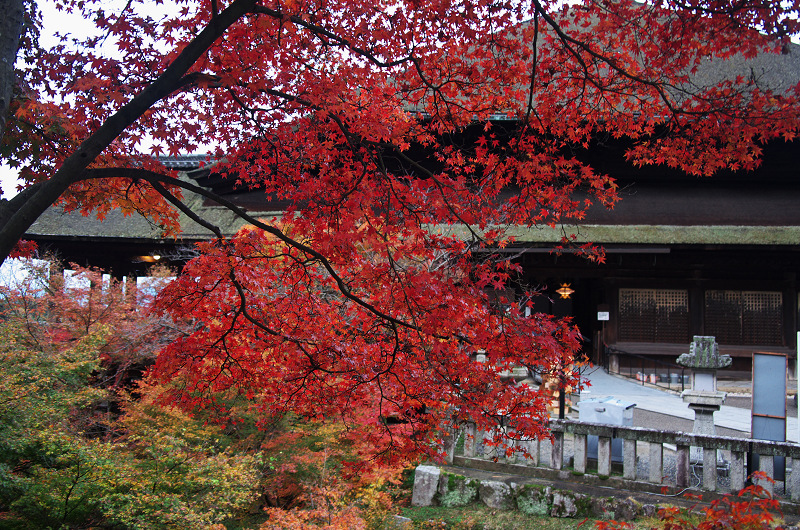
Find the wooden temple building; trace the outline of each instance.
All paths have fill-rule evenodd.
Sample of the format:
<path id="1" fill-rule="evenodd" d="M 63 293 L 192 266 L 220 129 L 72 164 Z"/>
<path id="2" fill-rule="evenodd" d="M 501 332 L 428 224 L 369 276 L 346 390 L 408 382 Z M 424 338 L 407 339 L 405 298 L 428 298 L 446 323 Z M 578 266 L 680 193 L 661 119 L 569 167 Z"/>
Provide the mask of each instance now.
<path id="1" fill-rule="evenodd" d="M 549 296 L 540 298 L 536 309 L 559 315 L 572 315 L 586 338 L 592 338 L 595 362 L 604 362 L 599 347 L 603 344 L 622 353 L 664 357 L 671 362 L 687 350 L 693 335 L 715 335 L 721 352 L 734 356 L 734 369 L 747 370 L 753 350 L 786 353 L 792 360 L 797 349 L 800 260 L 800 146 L 796 141 L 769 146 L 763 165 L 755 173 L 731 173 L 703 179 L 649 169 L 639 170 L 621 165 L 607 169 L 618 178 L 623 198 L 612 211 L 597 208 L 569 232 L 577 234 L 579 242 L 589 241 L 603 244 L 607 261 L 597 265 L 570 253 L 553 254 L 549 248 L 557 234 L 543 229 L 527 236 L 523 251 L 521 258 L 528 284 L 544 286 Z M 555 292 L 565 283 L 573 291 L 567 299 Z"/>
<path id="2" fill-rule="evenodd" d="M 562 231 L 543 228 L 519 229 L 516 247 L 502 250 L 514 254 L 524 268 L 523 284 L 541 287 L 545 295 L 537 298 L 536 310 L 563 316 L 571 315 L 587 340 L 586 351 L 599 363 L 608 350 L 673 360 L 687 350 L 693 335 L 713 335 L 720 345 L 720 353 L 733 355 L 735 368 L 747 370 L 753 350 L 786 353 L 792 360 L 798 347 L 800 281 L 800 140 L 764 145 L 763 164 L 753 172 L 724 172 L 709 178 L 698 178 L 662 167 L 636 168 L 624 160 L 624 145 L 611 139 L 586 151 L 586 162 L 617 179 L 623 198 L 611 212 L 600 207 L 592 209 L 580 225 L 563 227 L 566 232 L 578 235 L 577 243 L 590 241 L 605 247 L 606 263 L 596 264 L 568 252 L 552 253 L 552 248 L 560 239 Z M 178 240 L 160 238 L 158 229 L 143 219 L 112 212 L 103 222 L 51 208 L 25 235 L 65 261 L 105 268 L 120 276 L 141 274 L 155 261 L 179 264 L 190 256 L 193 243 L 210 237 L 208 231 L 183 217 L 183 233 Z M 166 165 L 185 172 L 186 177 L 226 197 L 259 217 L 279 215 L 280 205 L 270 204 L 259 191 L 238 192 L 206 169 L 198 169 L 202 157 L 166 158 Z M 732 65 L 788 87 L 800 81 L 800 47 L 792 46 L 790 54 Z M 186 194 L 191 207 L 232 235 L 242 224 L 232 213 L 199 197 Z M 572 292 L 567 299 L 555 292 L 566 283 Z"/>

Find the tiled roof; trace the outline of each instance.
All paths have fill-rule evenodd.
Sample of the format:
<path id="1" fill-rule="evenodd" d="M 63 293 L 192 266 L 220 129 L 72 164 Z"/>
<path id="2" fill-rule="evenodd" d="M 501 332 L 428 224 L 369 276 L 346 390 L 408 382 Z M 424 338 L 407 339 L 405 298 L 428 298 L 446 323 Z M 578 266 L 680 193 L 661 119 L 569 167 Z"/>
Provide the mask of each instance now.
<path id="1" fill-rule="evenodd" d="M 691 78 L 691 85 L 699 87 L 709 87 L 726 80 L 734 80 L 739 76 L 745 81 L 763 89 L 769 89 L 777 93 L 784 93 L 791 90 L 800 80 L 800 45 L 791 43 L 784 49 L 784 53 L 763 53 L 751 59 L 747 59 L 740 55 L 735 55 L 726 59 L 720 59 L 706 60 Z"/>
<path id="2" fill-rule="evenodd" d="M 162 239 L 161 230 L 142 216 L 136 214 L 125 216 L 117 209 L 113 210 L 101 221 L 92 215 L 84 216 L 78 211 L 66 213 L 59 207 L 51 207 L 36 221 L 26 233 L 27 237 L 45 236 L 78 239 L 96 239 L 100 241 L 105 238 L 143 240 L 155 240 Z M 220 228 L 225 235 L 231 235 L 237 232 L 245 223 L 235 215 L 224 207 L 207 205 L 202 197 L 190 192 L 184 192 L 184 203 L 201 218 Z M 179 238 L 191 241 L 208 239 L 214 236 L 206 229 L 182 213 L 179 218 L 182 230 Z M 248 211 L 256 217 L 269 217 L 275 213 Z"/>

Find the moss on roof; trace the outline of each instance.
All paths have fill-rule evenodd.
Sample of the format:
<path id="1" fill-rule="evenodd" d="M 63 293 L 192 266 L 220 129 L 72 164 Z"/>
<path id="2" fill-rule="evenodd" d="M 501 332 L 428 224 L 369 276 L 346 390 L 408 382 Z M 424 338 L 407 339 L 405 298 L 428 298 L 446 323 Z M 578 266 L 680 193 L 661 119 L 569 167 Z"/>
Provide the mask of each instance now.
<path id="1" fill-rule="evenodd" d="M 733 226 L 719 225 L 697 226 L 645 225 L 596 225 L 588 224 L 568 226 L 561 228 L 539 227 L 512 227 L 506 232 L 520 243 L 545 243 L 550 244 L 558 242 L 564 233 L 568 235 L 576 234 L 578 243 L 591 242 L 605 244 L 631 244 L 688 245 L 692 244 L 719 245 L 800 245 L 800 226 Z M 465 238 L 470 237 L 465 227 L 456 226 L 444 227 L 440 226 L 435 229 L 442 233 L 450 233 Z"/>
<path id="2" fill-rule="evenodd" d="M 98 219 L 93 215 L 85 216 L 76 211 L 66 213 L 61 207 L 55 206 L 49 208 L 31 227 L 25 234 L 29 237 L 39 236 L 90 239 L 114 238 L 140 240 L 144 239 L 155 240 L 162 239 L 161 229 L 140 215 L 134 214 L 126 216 L 118 209 L 111 210 L 103 220 Z M 220 228 L 224 235 L 234 235 L 246 223 L 224 207 L 205 205 L 203 197 L 189 192 L 184 192 L 184 203 L 201 218 Z M 193 221 L 182 212 L 178 217 L 182 229 L 180 239 L 193 240 L 209 239 L 214 236 L 209 230 Z M 247 212 L 256 217 L 270 217 L 280 212 Z"/>

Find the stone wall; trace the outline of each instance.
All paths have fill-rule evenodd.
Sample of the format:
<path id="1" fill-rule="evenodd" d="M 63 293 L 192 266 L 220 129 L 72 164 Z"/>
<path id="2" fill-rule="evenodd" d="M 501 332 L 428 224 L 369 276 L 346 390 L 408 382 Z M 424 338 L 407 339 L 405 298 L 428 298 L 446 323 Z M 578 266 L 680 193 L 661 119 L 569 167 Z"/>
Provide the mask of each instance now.
<path id="1" fill-rule="evenodd" d="M 600 497 L 543 485 L 518 483 L 487 479 L 475 479 L 456 474 L 431 465 L 421 465 L 416 470 L 412 501 L 413 506 L 430 506 L 435 505 L 448 507 L 465 506 L 472 503 L 482 503 L 493 509 L 518 510 L 529 515 L 560 517 L 580 517 L 598 519 L 614 519 L 620 521 L 626 521 L 642 515 L 651 516 L 656 513 L 656 505 L 642 504 L 631 498 Z"/>

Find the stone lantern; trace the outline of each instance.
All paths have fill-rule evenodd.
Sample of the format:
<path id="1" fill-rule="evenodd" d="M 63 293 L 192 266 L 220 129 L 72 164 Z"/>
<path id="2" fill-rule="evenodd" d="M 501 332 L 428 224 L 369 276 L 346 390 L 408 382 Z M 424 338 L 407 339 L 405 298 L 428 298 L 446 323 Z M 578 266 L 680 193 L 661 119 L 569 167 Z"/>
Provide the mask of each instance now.
<path id="1" fill-rule="evenodd" d="M 729 367 L 732 361 L 730 355 L 720 355 L 718 346 L 713 336 L 694 336 L 689 353 L 681 354 L 676 363 L 692 369 L 691 383 L 691 389 L 685 390 L 682 394 L 683 401 L 695 412 L 694 434 L 715 435 L 715 428 L 713 418 L 714 412 L 718 411 L 724 402 L 726 394 L 717 390 L 717 378 L 716 373 L 718 369 Z"/>

